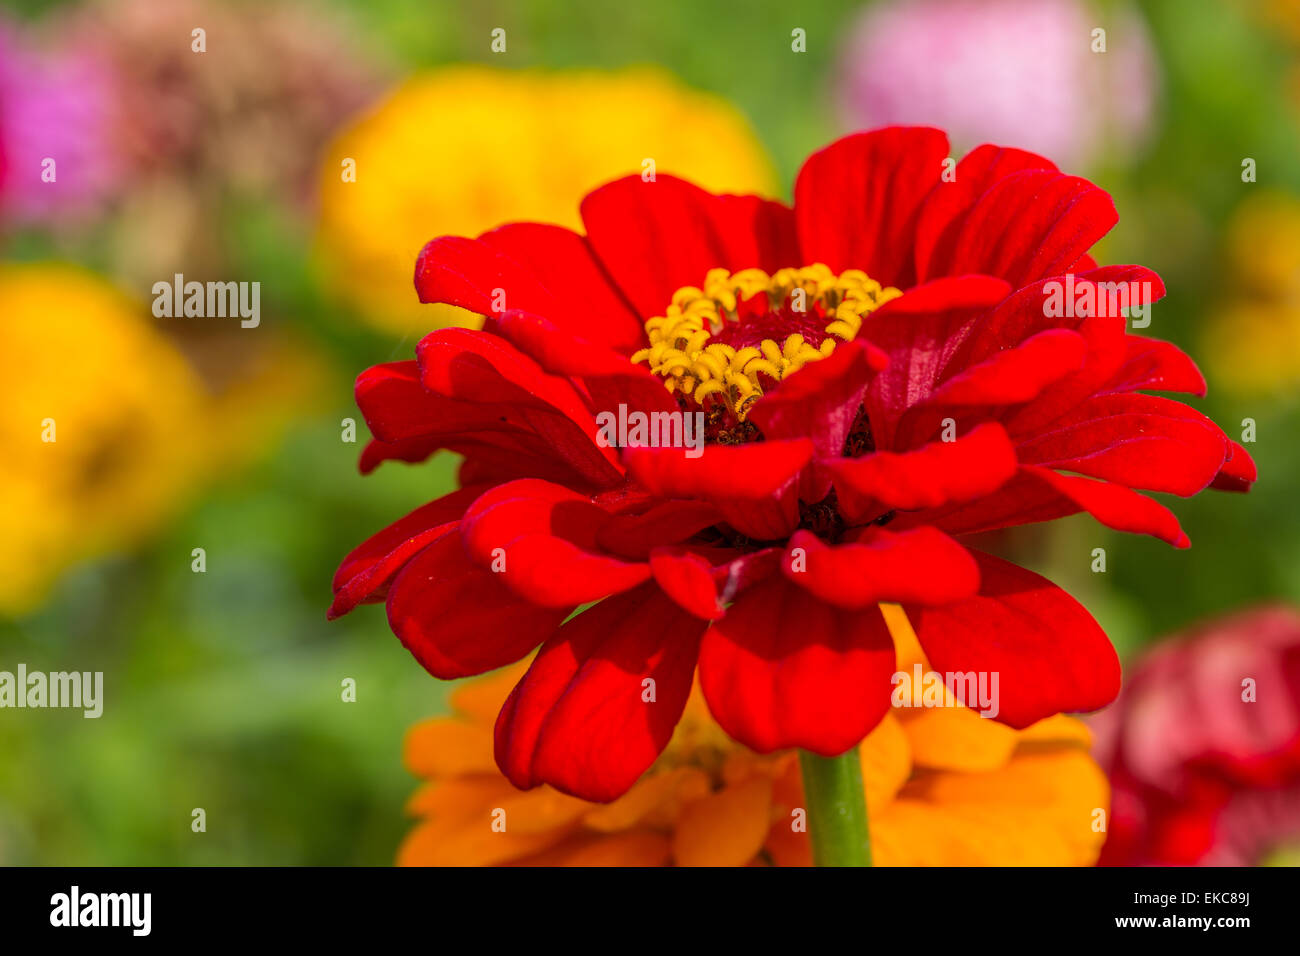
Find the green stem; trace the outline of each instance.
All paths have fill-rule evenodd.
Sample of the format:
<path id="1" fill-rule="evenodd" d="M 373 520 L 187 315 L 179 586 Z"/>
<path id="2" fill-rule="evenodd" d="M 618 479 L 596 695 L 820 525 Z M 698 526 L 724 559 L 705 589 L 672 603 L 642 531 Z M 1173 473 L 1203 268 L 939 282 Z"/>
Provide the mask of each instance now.
<path id="1" fill-rule="evenodd" d="M 856 746 L 839 757 L 827 758 L 802 750 L 799 754 L 814 864 L 818 866 L 872 866 L 867 811 L 864 795 L 859 754 Z"/>

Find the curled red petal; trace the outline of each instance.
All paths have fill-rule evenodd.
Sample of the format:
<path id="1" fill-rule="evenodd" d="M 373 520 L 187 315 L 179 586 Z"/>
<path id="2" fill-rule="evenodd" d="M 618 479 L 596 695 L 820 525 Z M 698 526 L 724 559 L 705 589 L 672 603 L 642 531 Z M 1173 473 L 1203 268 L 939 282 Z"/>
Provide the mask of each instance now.
<path id="1" fill-rule="evenodd" d="M 614 450 L 599 445 L 595 417 L 568 379 L 544 372 L 537 363 L 501 337 L 465 329 L 441 329 L 425 337 L 417 348 L 422 384 L 431 393 L 458 401 L 444 416 L 429 423 L 430 430 L 451 432 L 483 429 L 528 434 L 549 447 L 552 454 L 597 487 L 614 485 L 623 480 Z M 477 429 L 467 429 L 451 415 L 452 411 L 477 423 Z"/>
<path id="2" fill-rule="evenodd" d="M 719 599 L 710 562 L 700 555 L 669 548 L 658 548 L 649 555 L 650 568 L 659 587 L 683 609 L 702 619 L 715 620 L 723 616 L 723 608 Z"/>
<path id="3" fill-rule="evenodd" d="M 747 590 L 706 633 L 701 646 L 699 668 L 701 686 L 712 714 L 727 733 L 746 746 L 761 753 L 796 747 L 827 756 L 839 755 L 859 743 L 883 717 L 890 707 L 890 683 L 895 664 L 893 643 L 878 606 L 855 611 L 835 608 L 782 578 L 774 577 L 760 587 Z"/>
<path id="4" fill-rule="evenodd" d="M 1190 540 L 1171 511 L 1157 502 L 1137 492 L 1113 482 L 1060 474 L 1049 469 L 1036 466 L 1022 466 L 1022 472 L 1042 482 L 1108 527 L 1124 532 L 1150 535 L 1180 548 L 1190 547 Z"/>
<path id="5" fill-rule="evenodd" d="M 899 603 L 942 604 L 970 598 L 979 588 L 978 568 L 967 550 L 940 531 L 927 527 L 896 533 L 872 526 L 845 543 L 829 546 L 806 530 L 795 531 L 783 556 L 781 570 L 789 580 L 830 604 L 855 610 L 882 602 Z"/>
<path id="6" fill-rule="evenodd" d="M 573 608 L 542 608 L 513 594 L 498 575 L 474 566 L 465 555 L 459 533 L 453 530 L 433 542 L 408 562 L 390 586 L 387 607 L 389 624 L 402 643 L 433 676 L 447 680 L 483 673 L 521 659 L 546 638 Z"/>
<path id="7" fill-rule="evenodd" d="M 610 515 L 585 496 L 549 482 L 523 478 L 497 487 L 479 496 L 461 521 L 467 555 L 482 567 L 492 569 L 512 591 L 543 607 L 570 607 L 630 589 L 651 576 L 647 563 L 626 560 L 603 553 L 597 537 Z"/>
<path id="8" fill-rule="evenodd" d="M 1170 342 L 1129 334 L 1126 338 L 1127 347 L 1124 362 L 1113 378 L 1100 390 L 1119 392 L 1150 390 L 1178 392 L 1201 396 L 1206 395 L 1206 382 L 1196 364 L 1186 353 Z"/>
<path id="9" fill-rule="evenodd" d="M 985 423 L 950 442 L 936 441 L 910 452 L 876 452 L 854 459 L 839 459 L 824 463 L 833 480 L 842 512 L 852 521 L 872 518 L 890 509 L 914 510 L 969 500 L 991 493 L 1015 475 L 1017 466 L 1015 448 L 1002 427 L 995 423 Z"/>
<path id="10" fill-rule="evenodd" d="M 656 495 L 704 500 L 716 504 L 724 519 L 739 531 L 762 541 L 785 536 L 797 525 L 797 478 L 812 459 L 813 445 L 807 438 L 788 441 L 767 441 L 734 446 L 710 445 L 697 457 L 689 457 L 683 449 L 630 447 L 623 450 L 623 461 L 630 475 L 643 487 Z"/>
<path id="11" fill-rule="evenodd" d="M 486 489 L 482 486 L 471 486 L 454 492 L 421 506 L 358 545 L 341 562 L 333 579 L 334 600 L 329 611 L 330 619 L 341 616 L 380 592 L 407 560 L 434 539 L 441 536 L 458 522 L 467 507 Z"/>
<path id="12" fill-rule="evenodd" d="M 526 675 L 515 688 L 498 717 L 495 734 L 497 764 L 514 785 L 525 789 L 544 783 L 583 799 L 606 802 L 623 794 L 663 751 L 684 708 L 692 683 L 700 635 L 707 624 L 679 609 L 652 584 L 606 600 L 569 620 L 547 640 Z"/>
<path id="13" fill-rule="evenodd" d="M 1229 450 L 1225 461 L 1220 470 L 1211 483 L 1211 487 L 1220 490 L 1239 492 L 1247 492 L 1257 479 L 1257 469 L 1253 459 L 1241 444 L 1229 439 L 1228 444 Z"/>
<path id="14" fill-rule="evenodd" d="M 639 483 L 654 493 L 665 496 L 704 498 L 735 496 L 747 498 L 761 498 L 774 493 L 799 473 L 811 460 L 814 446 L 806 439 L 727 446 L 723 445 L 707 446 L 699 457 L 691 457 L 682 449 L 631 447 L 624 450 L 623 457 L 628 470 Z"/>

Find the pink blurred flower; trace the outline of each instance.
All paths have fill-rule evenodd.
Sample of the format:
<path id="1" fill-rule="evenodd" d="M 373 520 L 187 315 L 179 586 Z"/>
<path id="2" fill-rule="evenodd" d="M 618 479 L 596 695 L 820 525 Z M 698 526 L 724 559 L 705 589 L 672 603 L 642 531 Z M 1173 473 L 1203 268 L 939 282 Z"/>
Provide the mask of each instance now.
<path id="1" fill-rule="evenodd" d="M 1153 864 L 1251 865 L 1300 842 L 1300 610 L 1279 606 L 1254 609 L 1208 623 L 1151 650 L 1132 668 L 1120 697 L 1095 719 L 1097 757 L 1110 776 L 1113 792 L 1109 834 L 1100 862 L 1115 865 Z"/>
<path id="2" fill-rule="evenodd" d="M 134 179 L 182 178 L 189 185 L 215 186 L 258 193 L 273 193 L 304 202 L 313 195 L 319 153 L 342 121 L 364 106 L 382 89 L 381 77 L 368 59 L 347 12 L 302 0 L 276 0 L 254 4 L 232 4 L 207 0 L 102 0 L 72 8 L 50 22 L 71 48 L 88 50 L 114 67 L 121 106 L 117 134 Z M 193 50 L 191 30 L 204 29 L 204 53 Z"/>
<path id="3" fill-rule="evenodd" d="M 148 287 L 159 275 L 216 275 L 226 268 L 234 252 L 229 231 L 216 228 L 233 202 L 253 202 L 280 215 L 287 227 L 305 227 L 313 197 L 320 154 L 341 123 L 383 89 L 383 72 L 373 61 L 348 11 L 308 0 L 266 0 L 257 4 L 194 0 L 88 0 L 53 9 L 38 25 L 67 57 L 103 64 L 112 80 L 110 97 L 95 80 L 83 80 L 78 91 L 92 103 L 109 102 L 93 119 L 109 114 L 112 154 L 122 173 L 103 222 L 100 246 L 108 255 L 107 267 L 129 285 Z M 59 119 L 56 128 L 69 136 L 77 129 L 77 121 Z M 197 51 L 194 31 L 202 28 L 204 42 Z"/>
<path id="4" fill-rule="evenodd" d="M 72 51 L 49 53 L 35 50 L 26 35 L 0 23 L 0 211 L 6 219 L 24 221 L 75 218 L 93 211 L 118 182 L 119 168 L 111 141 L 112 76 L 96 58 Z M 46 159 L 54 159 L 54 182 L 43 181 L 42 175 Z"/>
<path id="5" fill-rule="evenodd" d="M 1104 16 L 1078 0 L 894 0 L 867 8 L 852 28 L 839 62 L 837 92 L 842 120 L 853 129 L 895 124 L 932 125 L 949 130 L 955 149 L 982 142 L 1013 143 L 1048 156 L 1066 167 L 1085 167 L 1102 158 L 1121 157 L 1132 152 L 1144 138 L 1152 117 L 1157 82 L 1155 62 L 1144 24 L 1130 9 Z M 1092 53 L 1093 29 L 1105 29 L 1106 53 Z"/>

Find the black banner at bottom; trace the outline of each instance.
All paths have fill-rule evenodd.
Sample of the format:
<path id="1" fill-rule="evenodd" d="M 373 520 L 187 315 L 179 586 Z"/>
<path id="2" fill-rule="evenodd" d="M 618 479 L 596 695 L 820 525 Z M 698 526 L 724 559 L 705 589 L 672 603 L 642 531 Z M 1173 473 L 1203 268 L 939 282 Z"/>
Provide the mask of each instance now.
<path id="1" fill-rule="evenodd" d="M 397 933 L 422 933 L 430 947 L 482 931 L 484 944 L 517 934 L 554 945 L 558 934 L 592 932 L 648 937 L 686 926 L 692 934 L 714 931 L 730 940 L 754 935 L 769 943 L 784 930 L 805 941 L 831 927 L 857 936 L 954 934 L 951 941 L 1041 939 L 1045 930 L 1055 930 L 1061 939 L 1129 936 L 1181 941 L 1194 934 L 1223 944 L 1261 929 L 1277 934 L 1294 924 L 1295 872 L 1285 869 L 1104 869 L 784 870 L 753 868 L 726 872 L 553 870 L 236 869 L 84 869 L 34 868 L 0 870 L 0 910 L 6 941 L 74 936 L 79 944 L 115 941 L 291 942 L 295 945 L 373 940 Z"/>

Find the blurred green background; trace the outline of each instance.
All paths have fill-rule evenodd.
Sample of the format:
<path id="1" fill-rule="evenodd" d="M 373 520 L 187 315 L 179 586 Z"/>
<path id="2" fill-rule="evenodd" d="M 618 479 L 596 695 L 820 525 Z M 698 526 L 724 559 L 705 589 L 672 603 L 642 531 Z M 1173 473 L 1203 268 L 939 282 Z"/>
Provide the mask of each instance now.
<path id="1" fill-rule="evenodd" d="M 368 322 L 331 289 L 316 254 L 313 201 L 287 212 L 284 192 L 236 188 L 223 192 L 203 230 L 231 277 L 261 278 L 263 322 L 290 331 L 323 370 L 310 398 L 283 412 L 283 425 L 230 468 L 209 468 L 191 498 L 131 546 L 68 562 L 38 605 L 0 619 L 0 668 L 103 670 L 106 684 L 104 717 L 86 721 L 78 711 L 0 712 L 0 864 L 387 864 L 407 825 L 401 807 L 415 784 L 400 762 L 404 730 L 443 707 L 447 687 L 425 674 L 389 633 L 381 606 L 327 624 L 331 576 L 341 556 L 371 533 L 450 486 L 455 464 L 445 457 L 415 468 L 391 463 L 362 479 L 354 464 L 361 445 L 340 442 L 340 422 L 354 416 L 351 379 L 367 365 L 411 356 L 415 340 Z M 1194 404 L 1239 438 L 1243 418 L 1257 421 L 1260 482 L 1248 496 L 1210 494 L 1174 504 L 1194 547 L 1180 553 L 1150 539 L 1116 535 L 1081 517 L 1023 533 L 1025 560 L 1083 600 L 1125 655 L 1200 618 L 1267 599 L 1300 600 L 1300 511 L 1292 503 L 1300 471 L 1300 355 L 1289 355 L 1290 372 L 1260 383 L 1205 353 L 1225 312 L 1247 300 L 1277 309 L 1252 329 L 1297 323 L 1295 289 L 1260 289 L 1237 261 L 1294 233 L 1234 232 L 1233 222 L 1255 191 L 1300 195 L 1297 76 L 1300 42 L 1266 4 L 1155 0 L 1134 5 L 1147 24 L 1158 82 L 1144 143 L 1118 158 L 1107 150 L 1083 171 L 1115 196 L 1122 222 L 1097 253 L 1100 262 L 1144 262 L 1170 286 L 1147 333 L 1182 344 L 1206 369 L 1211 394 Z M 850 127 L 836 108 L 837 57 L 860 3 L 825 2 L 793 8 L 781 2 L 613 4 L 597 0 L 478 3 L 371 0 L 355 4 L 310 3 L 324 21 L 341 14 L 375 84 L 368 103 L 408 74 L 452 63 L 554 68 L 658 65 L 694 89 L 719 94 L 749 118 L 786 194 L 803 157 Z M 120 254 L 120 207 L 69 230 L 39 218 L 5 224 L 3 255 L 8 262 L 72 260 L 129 285 Z M 48 22 L 76 13 L 77 3 L 8 2 L 15 45 L 59 42 Z M 508 54 L 493 55 L 487 35 L 498 25 L 508 27 Z M 808 53 L 791 54 L 790 30 L 807 31 Z M 191 573 L 191 548 L 206 548 L 207 573 Z M 1107 548 L 1107 574 L 1089 571 L 1095 547 Z M 1241 182 L 1242 157 L 1257 161 L 1258 183 Z M 1260 348 L 1287 351 L 1295 340 L 1280 333 Z M 191 832 L 191 810 L 206 810 L 207 832 Z M 442 149 L 457 150 L 457 129 L 441 128 Z M 1106 23 L 1119 6 L 1100 2 L 1092 15 Z M 356 702 L 340 699 L 343 679 L 356 680 Z M 181 165 L 180 182 L 203 173 Z"/>

